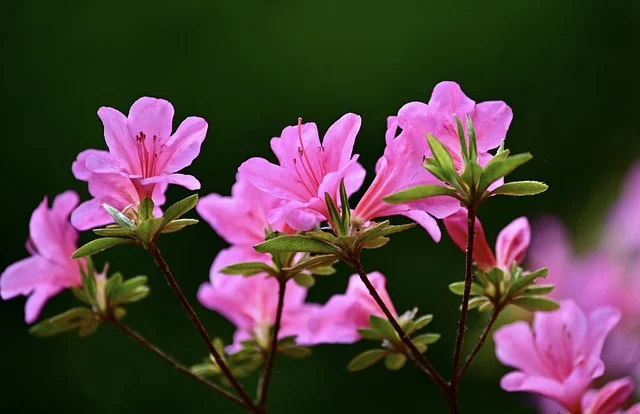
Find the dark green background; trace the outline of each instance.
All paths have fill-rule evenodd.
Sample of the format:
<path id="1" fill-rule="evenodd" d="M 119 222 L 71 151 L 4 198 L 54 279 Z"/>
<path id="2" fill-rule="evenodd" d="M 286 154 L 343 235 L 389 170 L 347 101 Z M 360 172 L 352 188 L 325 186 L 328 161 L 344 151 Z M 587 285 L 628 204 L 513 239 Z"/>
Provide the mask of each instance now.
<path id="1" fill-rule="evenodd" d="M 494 200 L 480 211 L 491 240 L 502 226 L 519 215 L 559 214 L 586 244 L 595 233 L 592 226 L 615 193 L 620 176 L 640 152 L 637 130 L 640 5 L 636 0 L 600 1 L 333 1 L 59 1 L 5 0 L 1 6 L 3 132 L 0 171 L 3 181 L 0 269 L 27 255 L 23 248 L 30 214 L 42 197 L 72 188 L 87 196 L 86 184 L 75 181 L 69 168 L 79 150 L 105 147 L 96 110 L 104 104 L 126 112 L 133 101 L 143 95 L 167 98 L 176 108 L 176 122 L 191 114 L 205 117 L 211 128 L 200 156 L 189 170 L 203 182 L 202 195 L 211 192 L 229 193 L 238 164 L 253 155 L 271 156 L 267 141 L 300 116 L 317 122 L 322 130 L 346 111 L 356 112 L 364 117 L 356 148 L 372 180 L 373 165 L 384 149 L 385 118 L 409 100 L 427 100 L 438 80 L 457 80 L 474 100 L 504 99 L 516 114 L 507 141 L 513 152 L 531 151 L 537 157 L 514 176 L 548 181 L 551 190 L 539 198 Z M 23 298 L 0 304 L 0 393 L 4 405 L 25 412 L 203 412 L 234 413 L 240 410 L 176 373 L 108 325 L 86 340 L 71 335 L 42 340 L 29 336 L 23 321 Z M 370 344 L 361 343 L 351 346 L 321 346 L 307 360 L 278 359 L 269 404 L 272 413 L 445 412 L 444 404 L 435 388 L 411 366 L 393 374 L 379 367 L 364 373 L 348 374 L 344 367 L 349 359 Z M 416 306 L 437 316 L 430 328 L 444 335 L 428 354 L 440 370 L 449 370 L 458 299 L 447 292 L 446 285 L 462 276 L 463 256 L 448 239 L 436 246 L 424 232 L 417 229 L 396 237 L 390 245 L 365 258 L 366 268 L 385 272 L 398 310 Z M 147 272 L 153 291 L 147 301 L 131 307 L 127 322 L 188 364 L 197 362 L 206 352 L 150 258 L 141 251 L 124 247 L 98 257 L 130 276 Z M 194 299 L 198 285 L 207 279 L 209 266 L 216 252 L 225 245 L 206 224 L 166 238 L 162 246 L 187 294 Z M 500 391 L 497 380 L 503 371 L 489 351 L 466 379 L 462 391 L 463 412 L 524 412 L 525 398 Z M 336 276 L 323 279 L 310 293 L 311 300 L 322 301 L 345 287 L 348 270 L 342 267 Z M 229 340 L 233 327 L 221 317 L 197 305 L 209 330 Z M 49 302 L 44 317 L 71 306 L 75 299 L 67 292 Z M 179 188 L 170 188 L 170 202 L 187 194 Z M 474 312 L 472 324 L 480 323 Z M 253 391 L 253 378 L 246 385 Z"/>

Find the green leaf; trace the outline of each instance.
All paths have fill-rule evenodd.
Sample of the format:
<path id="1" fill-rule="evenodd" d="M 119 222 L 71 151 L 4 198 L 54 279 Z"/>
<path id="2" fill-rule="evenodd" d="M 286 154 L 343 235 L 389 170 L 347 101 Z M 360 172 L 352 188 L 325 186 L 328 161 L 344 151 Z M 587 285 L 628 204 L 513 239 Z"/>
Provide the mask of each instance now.
<path id="1" fill-rule="evenodd" d="M 466 120 L 468 128 L 469 142 L 469 160 L 476 162 L 478 158 L 477 151 L 477 140 L 475 131 L 471 117 L 469 114 L 466 114 Z"/>
<path id="2" fill-rule="evenodd" d="M 428 144 L 435 159 L 448 183 L 453 185 L 457 182 L 456 173 L 452 158 L 445 146 L 431 134 L 427 134 Z"/>
<path id="3" fill-rule="evenodd" d="M 390 235 L 410 229 L 416 226 L 416 223 L 408 223 L 410 224 L 387 226 L 381 229 L 378 229 L 374 232 L 363 232 L 357 239 L 359 243 L 364 244 L 369 242 L 377 238 L 385 237 Z"/>
<path id="4" fill-rule="evenodd" d="M 71 287 L 70 289 L 73 295 L 79 300 L 87 304 L 91 305 L 91 302 L 88 297 L 84 289 L 80 289 L 75 287 Z"/>
<path id="5" fill-rule="evenodd" d="M 195 194 L 177 202 L 168 208 L 164 212 L 161 224 L 161 228 L 167 225 L 171 222 L 179 218 L 191 210 L 196 206 L 198 200 L 198 196 L 199 195 Z"/>
<path id="6" fill-rule="evenodd" d="M 457 131 L 460 142 L 461 148 L 461 152 L 463 156 L 463 160 L 466 166 L 469 162 L 469 153 L 467 148 L 467 144 L 465 135 L 464 128 L 458 116 L 454 114 L 454 118 L 456 122 Z"/>
<path id="7" fill-rule="evenodd" d="M 332 245 L 314 238 L 300 235 L 294 235 L 292 236 L 279 236 L 277 237 L 254 246 L 255 250 L 262 253 L 287 252 L 299 252 L 322 253 L 332 254 L 340 252 L 337 248 Z"/>
<path id="8" fill-rule="evenodd" d="M 542 296 L 546 295 L 550 293 L 554 290 L 555 286 L 556 285 L 548 284 L 543 284 L 541 285 L 532 285 L 525 289 L 523 292 L 524 295 L 537 296 Z"/>
<path id="9" fill-rule="evenodd" d="M 161 233 L 163 234 L 176 232 L 188 226 L 194 225 L 200 222 L 196 219 L 178 219 L 172 221 L 162 228 Z"/>
<path id="10" fill-rule="evenodd" d="M 88 320 L 83 324 L 79 326 L 78 332 L 78 336 L 81 337 L 85 337 L 90 335 L 96 332 L 100 325 L 100 320 L 99 320 L 95 318 Z"/>
<path id="11" fill-rule="evenodd" d="M 268 265 L 262 262 L 244 262 L 227 266 L 220 270 L 220 274 L 221 273 L 229 275 L 233 275 L 252 276 L 261 273 L 275 274 L 274 269 Z"/>
<path id="12" fill-rule="evenodd" d="M 453 293 L 457 295 L 464 295 L 465 282 L 456 282 L 449 285 L 449 290 Z M 484 287 L 474 282 L 471 285 L 471 289 L 470 293 L 473 295 L 482 295 L 484 292 Z"/>
<path id="13" fill-rule="evenodd" d="M 533 283 L 536 279 L 541 278 L 546 278 L 548 272 L 548 268 L 542 268 L 530 273 L 525 274 L 513 281 L 509 289 L 509 293 L 513 294 Z"/>
<path id="14" fill-rule="evenodd" d="M 397 353 L 393 353 L 386 356 L 385 361 L 385 365 L 387 369 L 392 370 L 398 370 L 402 368 L 405 364 L 407 360 L 406 356 L 402 354 Z"/>
<path id="15" fill-rule="evenodd" d="M 147 276 L 139 276 L 123 281 L 118 287 L 114 289 L 109 298 L 111 305 L 136 302 L 145 298 L 150 292 L 150 288 L 146 286 L 147 280 Z"/>
<path id="16" fill-rule="evenodd" d="M 153 216 L 154 204 L 151 198 L 147 197 L 145 197 L 145 198 L 141 203 L 139 207 L 138 213 L 140 220 L 140 221 L 144 221 L 154 217 Z"/>
<path id="17" fill-rule="evenodd" d="M 104 290 L 104 294 L 106 298 L 110 298 L 113 292 L 119 288 L 123 281 L 123 278 L 121 273 L 116 273 L 107 279 Z"/>
<path id="18" fill-rule="evenodd" d="M 311 348 L 305 347 L 296 346 L 296 347 L 287 348 L 282 350 L 278 349 L 278 353 L 294 358 L 299 359 L 305 358 L 311 356 L 312 352 Z"/>
<path id="19" fill-rule="evenodd" d="M 345 235 L 350 233 L 351 218 L 351 214 L 348 196 L 344 182 L 344 177 L 341 181 L 340 186 L 341 211 L 342 212 L 341 225 L 344 230 L 345 228 Z"/>
<path id="20" fill-rule="evenodd" d="M 441 181 L 445 182 L 449 181 L 448 180 L 444 173 L 435 159 L 430 158 L 426 158 L 424 164 L 424 168 Z"/>
<path id="21" fill-rule="evenodd" d="M 329 266 L 327 267 L 318 267 L 311 269 L 310 270 L 312 274 L 319 276 L 328 276 L 332 275 L 336 273 L 336 269 L 333 267 Z"/>
<path id="22" fill-rule="evenodd" d="M 134 233 L 131 229 L 122 227 L 116 227 L 112 228 L 94 229 L 93 232 L 99 236 L 110 237 L 130 237 L 134 235 Z"/>
<path id="23" fill-rule="evenodd" d="M 419 185 L 387 196 L 383 198 L 383 201 L 392 204 L 397 204 L 410 202 L 436 196 L 451 196 L 455 197 L 457 193 L 454 189 L 437 185 Z"/>
<path id="24" fill-rule="evenodd" d="M 478 296 L 470 299 L 468 303 L 468 308 L 469 310 L 482 306 L 486 303 L 490 303 L 488 299 L 482 296 Z"/>
<path id="25" fill-rule="evenodd" d="M 524 297 L 520 297 L 512 300 L 511 304 L 530 311 L 551 311 L 555 310 L 559 308 L 559 304 L 551 299 L 540 297 L 526 296 Z"/>
<path id="26" fill-rule="evenodd" d="M 102 206 L 114 220 L 118 225 L 124 228 L 131 229 L 135 228 L 135 223 L 131 219 L 114 207 L 106 203 L 101 203 Z"/>
<path id="27" fill-rule="evenodd" d="M 336 230 L 338 235 L 347 235 L 345 228 L 343 226 L 341 217 L 329 193 L 325 193 L 325 200 L 329 213 L 331 221 Z"/>
<path id="28" fill-rule="evenodd" d="M 547 190 L 549 186 L 541 182 L 533 181 L 516 181 L 504 184 L 491 192 L 491 194 L 503 195 L 516 196 L 527 196 L 539 194 Z"/>
<path id="29" fill-rule="evenodd" d="M 347 370 L 351 372 L 355 372 L 360 371 L 369 367 L 373 365 L 379 361 L 387 355 L 388 351 L 383 349 L 373 349 L 364 352 L 358 355 L 349 362 L 347 366 Z"/>
<path id="30" fill-rule="evenodd" d="M 330 243 L 332 243 L 337 239 L 335 235 L 329 232 L 319 231 L 308 231 L 310 232 L 305 232 L 304 235 L 311 237 L 318 240 L 324 241 Z"/>
<path id="31" fill-rule="evenodd" d="M 392 340 L 396 339 L 398 335 L 393 326 L 387 319 L 381 318 L 374 315 L 371 315 L 369 319 L 370 325 L 372 329 L 380 334 L 384 337 L 388 339 Z"/>
<path id="32" fill-rule="evenodd" d="M 357 330 L 362 337 L 363 338 L 369 340 L 381 340 L 385 338 L 376 331 L 370 329 L 362 328 L 361 328 Z"/>
<path id="33" fill-rule="evenodd" d="M 429 345 L 434 343 L 438 341 L 441 337 L 441 335 L 436 333 L 427 333 L 415 337 L 410 340 L 417 346 L 422 345 Z"/>
<path id="34" fill-rule="evenodd" d="M 125 244 L 135 244 L 135 241 L 128 239 L 109 237 L 105 237 L 103 238 L 95 239 L 76 250 L 72 256 L 73 259 L 77 259 L 95 254 L 115 246 Z"/>
<path id="35" fill-rule="evenodd" d="M 294 281 L 300 286 L 307 288 L 309 288 L 315 285 L 315 278 L 311 275 L 304 273 L 299 273 L 294 276 Z"/>
<path id="36" fill-rule="evenodd" d="M 413 330 L 418 331 L 428 325 L 433 319 L 433 315 L 429 314 L 421 316 L 415 320 L 415 326 Z"/>
<path id="37" fill-rule="evenodd" d="M 93 311 L 85 307 L 76 307 L 41 322 L 28 329 L 30 333 L 36 336 L 43 337 L 48 337 L 53 336 L 79 328 L 94 320 L 94 316 Z"/>
<path id="38" fill-rule="evenodd" d="M 316 255 L 301 261 L 297 263 L 292 267 L 284 268 L 283 270 L 291 273 L 295 273 L 300 272 L 304 270 L 312 270 L 318 268 L 327 268 L 337 262 L 338 259 L 333 255 Z"/>
<path id="39" fill-rule="evenodd" d="M 385 246 L 390 240 L 390 238 L 386 237 L 379 237 L 372 240 L 367 241 L 363 243 L 362 242 L 362 247 L 366 249 L 376 249 Z"/>
<path id="40" fill-rule="evenodd" d="M 494 182 L 512 172 L 517 168 L 533 158 L 529 152 L 512 156 L 496 161 L 494 157 L 485 167 L 481 179 L 478 190 L 481 194 Z"/>

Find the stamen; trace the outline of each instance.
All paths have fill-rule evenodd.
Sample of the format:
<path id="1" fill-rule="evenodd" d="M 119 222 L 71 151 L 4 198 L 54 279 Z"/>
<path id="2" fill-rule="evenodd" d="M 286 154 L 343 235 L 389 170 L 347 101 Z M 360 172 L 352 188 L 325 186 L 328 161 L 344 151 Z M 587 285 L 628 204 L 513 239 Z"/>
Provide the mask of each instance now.
<path id="1" fill-rule="evenodd" d="M 316 196 L 317 194 L 317 189 L 315 192 L 311 189 L 308 186 L 306 182 L 302 177 L 297 165 L 297 160 L 294 158 L 293 160 L 294 168 L 300 181 L 304 186 L 306 190 L 311 194 L 309 195 Z"/>
<path id="2" fill-rule="evenodd" d="M 298 135 L 300 146 L 298 150 L 300 157 L 301 162 L 305 171 L 307 175 L 314 185 L 316 189 L 319 188 L 320 182 L 313 171 L 313 167 L 306 153 L 303 142 L 301 129 L 302 123 L 302 119 L 300 116 L 298 119 Z M 306 162 L 306 166 L 305 164 L 304 160 Z"/>

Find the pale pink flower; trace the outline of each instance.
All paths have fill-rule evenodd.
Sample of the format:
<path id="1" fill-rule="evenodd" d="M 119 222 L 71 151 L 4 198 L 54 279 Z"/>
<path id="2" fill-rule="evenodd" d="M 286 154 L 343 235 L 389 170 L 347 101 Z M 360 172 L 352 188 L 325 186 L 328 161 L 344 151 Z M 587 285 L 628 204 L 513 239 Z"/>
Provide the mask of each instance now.
<path id="1" fill-rule="evenodd" d="M 373 315 L 385 318 L 384 314 L 369 293 L 366 287 L 357 275 L 352 275 L 349 280 L 348 286 L 345 293 L 333 295 L 326 304 L 316 309 L 310 319 L 309 334 L 303 341 L 308 344 L 337 343 L 353 343 L 362 339 L 357 329 L 370 327 L 369 318 Z M 386 289 L 386 281 L 384 275 L 379 272 L 370 272 L 369 279 L 393 315 L 398 316 Z"/>
<path id="2" fill-rule="evenodd" d="M 27 323 L 33 323 L 38 317 L 45 304 L 49 299 L 68 287 L 81 285 L 80 263 L 70 258 L 77 248 L 78 233 L 71 225 L 68 220 L 72 210 L 76 207 L 79 201 L 78 195 L 72 191 L 68 191 L 56 196 L 50 210 L 46 197 L 32 214 L 29 225 L 29 231 L 30 235 L 26 247 L 31 256 L 7 267 L 0 277 L 0 296 L 5 300 L 21 295 L 28 296 L 25 308 L 25 319 Z"/>
<path id="3" fill-rule="evenodd" d="M 327 131 L 321 144 L 316 126 L 313 122 L 285 128 L 280 137 L 276 137 L 271 140 L 271 147 L 279 162 L 279 166 L 261 158 L 251 158 L 240 166 L 239 173 L 259 189 L 285 201 L 282 206 L 273 210 L 269 216 L 269 222 L 283 222 L 295 230 L 309 230 L 329 217 L 324 194 L 329 193 L 335 203 L 338 199 L 340 183 L 344 178 L 347 193 L 351 194 L 359 189 L 364 179 L 365 171 L 357 161 L 358 155 L 351 156 L 355 140 L 361 124 L 360 116 L 353 114 L 346 114 L 333 124 Z"/>
<path id="4" fill-rule="evenodd" d="M 218 194 L 210 194 L 200 199 L 196 208 L 199 215 L 228 243 L 237 245 L 252 246 L 263 242 L 267 233 L 272 230 L 285 230 L 281 228 L 273 228 L 268 221 L 268 216 L 270 212 L 281 204 L 281 200 L 256 188 L 246 179 L 238 174 L 236 183 L 232 187 L 231 196 L 222 196 Z"/>
<path id="5" fill-rule="evenodd" d="M 457 171 L 463 170 L 464 163 L 454 115 L 459 116 L 467 135 L 467 123 L 465 117 L 469 115 L 473 123 L 477 139 L 478 161 L 481 165 L 485 165 L 492 156 L 488 151 L 498 147 L 505 138 L 513 116 L 511 108 L 504 101 L 492 101 L 482 102 L 477 104 L 463 93 L 459 85 L 454 82 L 447 81 L 436 84 L 428 104 L 420 102 L 411 102 L 403 106 L 400 110 L 397 117 L 398 126 L 421 145 L 425 155 L 432 156 L 427 144 L 426 135 L 431 134 L 441 142 L 451 153 Z"/>
<path id="6" fill-rule="evenodd" d="M 156 184 L 178 184 L 191 190 L 200 189 L 200 183 L 194 176 L 176 173 L 192 163 L 199 153 L 207 131 L 207 124 L 204 119 L 197 117 L 187 117 L 172 135 L 172 126 L 174 111 L 173 106 L 166 100 L 147 97 L 141 97 L 131 106 L 128 116 L 111 107 L 101 107 L 97 113 L 104 125 L 104 133 L 109 152 L 95 152 L 86 159 L 86 167 L 94 173 L 118 174 L 130 179 L 139 193 L 138 198 L 152 197 Z"/>
<path id="7" fill-rule="evenodd" d="M 109 157 L 108 152 L 90 149 L 80 153 L 72 166 L 73 175 L 79 180 L 88 182 L 89 192 L 94 198 L 79 205 L 73 212 L 71 216 L 71 223 L 80 231 L 113 223 L 113 219 L 101 204 L 106 203 L 127 214 L 137 210 L 141 201 L 138 189 L 131 178 L 125 177 L 119 174 L 105 173 L 94 173 L 86 167 L 87 159 L 93 156 Z M 154 215 L 160 216 L 162 212 L 160 208 L 166 200 L 165 195 L 168 184 L 164 183 L 155 184 L 151 197 L 155 206 Z"/>
<path id="8" fill-rule="evenodd" d="M 501 230 L 497 238 L 495 250 L 495 257 L 487 242 L 484 231 L 479 219 L 476 218 L 474 227 L 475 231 L 473 258 L 479 269 L 486 270 L 495 267 L 508 271 L 514 263 L 519 264 L 524 260 L 530 241 L 530 226 L 526 217 L 521 217 L 514 220 Z M 463 208 L 456 213 L 444 219 L 445 228 L 454 242 L 462 251 L 466 251 L 468 227 L 467 220 L 467 210 Z"/>
<path id="9" fill-rule="evenodd" d="M 443 218 L 457 211 L 460 207 L 460 202 L 451 197 L 445 196 L 431 197 L 423 200 L 395 205 L 389 204 L 383 201 L 384 197 L 417 185 L 433 185 L 442 183 L 423 168 L 423 151 L 417 144 L 403 133 L 396 137 L 397 121 L 395 117 L 389 117 L 386 138 L 386 147 L 383 155 L 376 164 L 376 177 L 361 199 L 354 211 L 354 216 L 365 222 L 376 218 L 397 215 L 403 215 L 415 221 L 428 231 L 436 242 L 440 240 L 441 234 L 440 229 L 434 217 Z"/>
<path id="10" fill-rule="evenodd" d="M 604 364 L 600 358 L 602 347 L 607 335 L 620 319 L 620 312 L 616 308 L 608 307 L 599 308 L 586 316 L 572 300 L 561 301 L 561 308 L 552 312 L 536 312 L 532 327 L 521 321 L 510 324 L 497 330 L 494 335 L 497 357 L 504 364 L 518 369 L 502 377 L 501 386 L 507 391 L 521 391 L 535 393 L 554 400 L 562 405 L 571 413 L 581 413 L 581 401 L 593 379 L 600 377 L 604 371 Z"/>
<path id="11" fill-rule="evenodd" d="M 269 329 L 275 321 L 278 297 L 278 284 L 276 280 L 265 273 L 249 277 L 221 274 L 220 270 L 229 265 L 244 262 L 256 262 L 270 263 L 270 256 L 256 252 L 250 247 L 237 247 L 226 248 L 218 253 L 210 270 L 210 281 L 201 285 L 198 291 L 198 299 L 202 305 L 221 314 L 235 325 L 237 329 L 234 335 L 234 344 L 230 348 L 230 353 L 238 350 L 242 341 L 256 338 L 264 343 L 268 338 Z M 279 338 L 295 335 L 300 336 L 308 334 L 308 320 L 313 307 L 305 303 L 307 289 L 299 286 L 291 279 L 287 284 Z"/>

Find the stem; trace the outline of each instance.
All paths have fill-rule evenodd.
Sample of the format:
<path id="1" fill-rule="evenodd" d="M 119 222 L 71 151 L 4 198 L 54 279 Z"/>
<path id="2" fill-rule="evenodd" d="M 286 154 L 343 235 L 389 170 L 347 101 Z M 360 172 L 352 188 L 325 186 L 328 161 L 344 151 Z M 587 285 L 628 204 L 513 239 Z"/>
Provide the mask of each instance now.
<path id="1" fill-rule="evenodd" d="M 459 379 L 458 374 L 460 362 L 462 347 L 466 330 L 466 324 L 472 279 L 473 251 L 475 232 L 476 206 L 473 204 L 468 207 L 468 214 L 467 218 L 468 226 L 467 238 L 466 257 L 465 286 L 460 317 L 458 327 L 452 369 L 452 376 L 450 388 L 450 396 L 451 412 L 455 414 L 459 412 L 459 403 L 458 399 L 459 389 Z"/>
<path id="2" fill-rule="evenodd" d="M 113 318 L 106 321 L 112 323 L 115 325 L 124 333 L 148 350 L 154 353 L 178 371 L 183 373 L 211 389 L 228 400 L 234 403 L 247 408 L 244 402 L 237 397 L 220 387 L 194 374 L 190 370 L 168 355 L 137 332 L 123 323 L 119 319 Z"/>
<path id="3" fill-rule="evenodd" d="M 488 336 L 501 311 L 501 308 L 496 308 L 492 313 L 484 328 L 482 333 L 479 338 L 478 341 L 472 351 L 467 358 L 464 365 L 462 369 L 458 375 L 458 381 L 460 381 L 464 375 L 471 365 L 474 359 L 477 355 L 486 342 Z"/>
<path id="4" fill-rule="evenodd" d="M 224 361 L 222 357 L 214 347 L 212 341 L 202 323 L 182 291 L 154 241 L 147 246 L 157 265 L 164 275 L 168 283 L 192 322 L 223 374 L 241 398 L 247 408 L 251 411 L 257 413 L 262 412 L 255 405 L 252 400 L 234 376 Z"/>
<path id="5" fill-rule="evenodd" d="M 448 392 L 448 386 L 446 382 L 433 366 L 429 362 L 408 337 L 379 295 L 375 288 L 371 283 L 359 259 L 354 262 L 353 266 L 370 293 L 393 327 L 398 334 L 403 343 L 411 352 L 414 362 L 428 374 L 434 381 L 440 390 L 446 395 Z"/>
<path id="6" fill-rule="evenodd" d="M 278 340 L 278 335 L 280 328 L 283 311 L 286 286 L 286 280 L 278 280 L 279 287 L 277 308 L 275 321 L 271 341 L 270 348 L 269 348 L 264 369 L 261 376 L 258 387 L 258 404 L 259 408 L 264 408 L 267 402 L 267 398 L 275 356 L 277 352 Z"/>

